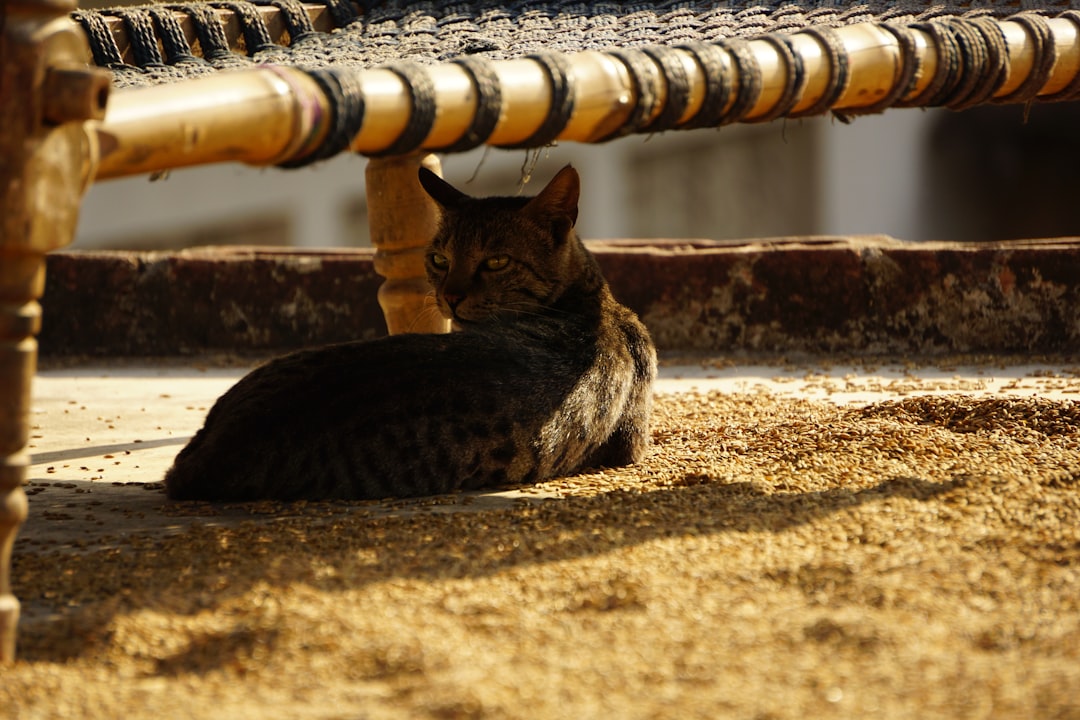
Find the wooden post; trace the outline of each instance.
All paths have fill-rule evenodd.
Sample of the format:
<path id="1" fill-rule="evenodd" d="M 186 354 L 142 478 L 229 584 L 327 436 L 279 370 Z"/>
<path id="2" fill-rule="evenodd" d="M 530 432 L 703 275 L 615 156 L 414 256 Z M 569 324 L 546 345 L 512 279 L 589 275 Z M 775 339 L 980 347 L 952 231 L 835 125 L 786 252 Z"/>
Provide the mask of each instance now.
<path id="1" fill-rule="evenodd" d="M 27 498 L 22 488 L 29 460 L 27 448 L 31 382 L 36 366 L 36 339 L 42 313 L 37 301 L 44 289 L 44 253 L 70 243 L 75 229 L 80 199 L 96 163 L 96 146 L 81 120 L 103 117 L 111 78 L 106 71 L 85 69 L 86 38 L 66 16 L 77 7 L 71 0 L 0 0 L 0 662 L 13 661 L 19 606 L 10 585 L 10 559 L 16 532 L 28 514 Z"/>
<path id="2" fill-rule="evenodd" d="M 402 156 L 370 159 L 366 172 L 366 190 L 372 243 L 376 247 L 375 268 L 386 280 L 379 290 L 378 297 L 390 334 L 413 332 L 448 332 L 451 324 L 437 311 L 426 276 L 424 265 L 424 250 L 436 231 L 438 212 L 436 206 L 419 184 L 418 169 L 423 166 L 441 175 L 441 166 L 436 156 L 420 152 Z"/>

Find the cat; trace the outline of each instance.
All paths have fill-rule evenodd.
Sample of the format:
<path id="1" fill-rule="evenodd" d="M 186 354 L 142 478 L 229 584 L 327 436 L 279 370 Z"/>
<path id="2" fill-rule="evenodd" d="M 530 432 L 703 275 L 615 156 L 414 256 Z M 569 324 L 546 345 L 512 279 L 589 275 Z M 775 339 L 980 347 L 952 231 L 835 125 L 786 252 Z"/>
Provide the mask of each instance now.
<path id="1" fill-rule="evenodd" d="M 614 299 L 596 261 L 575 233 L 580 183 L 576 170 L 567 164 L 536 197 L 471 197 L 424 168 L 418 180 L 441 211 L 438 229 L 426 252 L 426 270 L 438 309 L 456 330 L 448 334 L 404 334 L 295 352 L 258 367 L 227 391 L 209 411 L 203 427 L 178 455 L 163 481 L 170 499 L 229 501 L 411 497 L 541 481 L 590 467 L 621 466 L 639 461 L 647 449 L 656 355 L 649 333 L 633 312 Z"/>

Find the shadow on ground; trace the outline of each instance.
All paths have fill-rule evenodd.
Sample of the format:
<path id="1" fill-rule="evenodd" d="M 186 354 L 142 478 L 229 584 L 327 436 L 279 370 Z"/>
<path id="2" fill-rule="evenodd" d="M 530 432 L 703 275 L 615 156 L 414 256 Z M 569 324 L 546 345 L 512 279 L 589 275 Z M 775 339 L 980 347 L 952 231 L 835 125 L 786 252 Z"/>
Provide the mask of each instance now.
<path id="1" fill-rule="evenodd" d="M 911 477 L 894 477 L 862 490 L 839 488 L 804 493 L 764 491 L 750 482 L 725 483 L 701 474 L 687 474 L 669 487 L 614 491 L 588 497 L 509 500 L 481 493 L 385 503 L 257 503 L 237 505 L 170 503 L 157 488 L 125 486 L 103 493 L 144 514 L 145 526 L 122 537 L 97 537 L 96 547 L 77 552 L 21 547 L 14 560 L 15 586 L 27 609 L 19 645 L 23 660 L 59 662 L 77 657 L 100 643 L 111 614 L 136 609 L 187 614 L 211 611 L 263 582 L 277 587 L 300 581 L 326 593 L 396 578 L 442 579 L 480 577 L 519 567 L 593 556 L 662 538 L 731 533 L 780 533 L 845 511 L 897 499 L 926 501 L 969 486 L 966 477 L 937 483 Z M 244 643 L 244 638 L 230 632 L 218 639 L 206 638 L 199 642 Z M 318 576 L 313 567 L 336 567 L 333 575 Z"/>

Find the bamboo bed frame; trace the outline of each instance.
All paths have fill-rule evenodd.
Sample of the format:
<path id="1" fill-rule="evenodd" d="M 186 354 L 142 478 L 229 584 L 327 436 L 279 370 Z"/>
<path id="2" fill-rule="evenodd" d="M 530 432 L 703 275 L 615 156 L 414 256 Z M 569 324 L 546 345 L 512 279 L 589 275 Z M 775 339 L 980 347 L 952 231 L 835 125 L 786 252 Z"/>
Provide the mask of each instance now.
<path id="1" fill-rule="evenodd" d="M 728 10 L 734 24 L 708 38 L 673 32 L 674 42 L 653 44 L 646 38 L 603 47 L 570 47 L 520 56 L 483 46 L 454 56 L 368 66 L 361 61 L 258 65 L 249 58 L 277 44 L 364 28 L 368 14 L 411 4 L 337 1 L 301 5 L 293 0 L 156 7 L 106 13 L 79 12 L 69 0 L 0 0 L 0 409 L 0 662 L 13 660 L 19 605 L 10 588 L 10 557 L 16 531 L 27 516 L 28 421 L 46 253 L 71 243 L 83 192 L 94 181 L 217 162 L 299 166 L 346 150 L 371 156 L 366 173 L 376 267 L 386 280 L 378 295 L 391 333 L 411 326 L 426 292 L 421 253 L 435 223 L 434 211 L 415 180 L 418 165 L 440 170 L 432 151 L 456 152 L 482 144 L 536 148 L 558 140 L 600 142 L 624 135 L 832 113 L 842 117 L 900 107 L 1072 100 L 1080 95 L 1080 13 L 1063 4 L 1018 8 L 1002 1 L 963 6 L 881 3 L 875 16 L 860 5 L 804 0 L 799 23 L 783 23 L 793 5 L 656 1 L 653 25 Z M 590 29 L 622 12 L 642 13 L 643 4 L 597 3 Z M 540 2 L 507 2 L 502 22 L 535 13 Z M 171 83 L 170 72 L 186 68 L 194 75 Z M 492 3 L 474 3 L 489 14 L 500 9 Z M 441 319 L 422 329 L 446 331 Z M 433 3 L 411 3 L 430 12 Z"/>

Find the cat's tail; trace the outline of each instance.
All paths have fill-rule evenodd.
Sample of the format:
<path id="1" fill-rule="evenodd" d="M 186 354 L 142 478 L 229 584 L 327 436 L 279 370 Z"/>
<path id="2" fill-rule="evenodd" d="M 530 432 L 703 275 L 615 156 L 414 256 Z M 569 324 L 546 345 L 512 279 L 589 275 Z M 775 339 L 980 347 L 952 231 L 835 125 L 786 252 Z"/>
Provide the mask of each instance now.
<path id="1" fill-rule="evenodd" d="M 210 499 L 205 496 L 205 488 L 201 487 L 199 480 L 204 475 L 201 471 L 199 460 L 200 453 L 199 448 L 205 441 L 204 430 L 200 430 L 192 440 L 179 452 L 172 465 L 166 473 L 163 480 L 167 497 L 173 500 L 201 500 Z"/>
<path id="2" fill-rule="evenodd" d="M 250 499 L 234 492 L 240 486 L 221 481 L 230 475 L 230 468 L 223 466 L 229 459 L 229 454 L 217 452 L 212 440 L 206 437 L 207 433 L 204 428 L 198 432 L 176 457 L 173 464 L 163 478 L 166 494 L 171 500 L 188 501 L 198 500 L 205 501 L 237 501 Z"/>
<path id="3" fill-rule="evenodd" d="M 266 478 L 274 463 L 274 458 L 253 456 L 230 444 L 230 438 L 207 432 L 205 428 L 198 432 L 180 452 L 163 478 L 166 494 L 171 500 L 188 501 L 242 502 L 275 497 L 272 489 L 268 489 Z"/>

